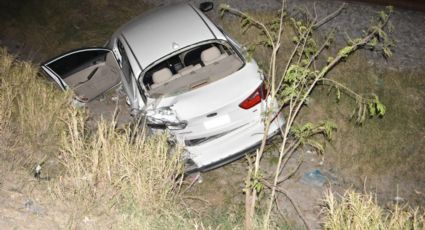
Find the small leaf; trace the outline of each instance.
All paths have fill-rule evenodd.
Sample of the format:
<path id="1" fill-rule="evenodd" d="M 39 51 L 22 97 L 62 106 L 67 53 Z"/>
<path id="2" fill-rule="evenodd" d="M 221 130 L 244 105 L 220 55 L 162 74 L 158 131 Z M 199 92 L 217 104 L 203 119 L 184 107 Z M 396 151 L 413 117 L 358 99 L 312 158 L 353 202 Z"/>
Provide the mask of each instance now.
<path id="1" fill-rule="evenodd" d="M 379 101 L 376 105 L 378 115 L 380 116 L 384 116 L 386 112 L 386 106 Z"/>
<path id="2" fill-rule="evenodd" d="M 368 105 L 368 109 L 371 117 L 375 116 L 376 114 L 376 108 L 375 103 L 371 102 L 369 102 Z"/>
<path id="3" fill-rule="evenodd" d="M 337 130 L 337 125 L 332 121 L 325 121 L 323 124 L 324 132 L 323 132 L 325 136 L 328 140 L 331 140 L 332 139 L 332 135 L 335 130 Z"/>
<path id="4" fill-rule="evenodd" d="M 391 57 L 393 53 L 392 54 L 392 50 L 388 47 L 387 46 L 383 47 L 383 54 L 385 58 L 387 58 Z"/>
<path id="5" fill-rule="evenodd" d="M 372 47 L 373 49 L 378 43 L 378 39 L 375 37 L 371 39 L 368 43 L 368 45 Z"/>

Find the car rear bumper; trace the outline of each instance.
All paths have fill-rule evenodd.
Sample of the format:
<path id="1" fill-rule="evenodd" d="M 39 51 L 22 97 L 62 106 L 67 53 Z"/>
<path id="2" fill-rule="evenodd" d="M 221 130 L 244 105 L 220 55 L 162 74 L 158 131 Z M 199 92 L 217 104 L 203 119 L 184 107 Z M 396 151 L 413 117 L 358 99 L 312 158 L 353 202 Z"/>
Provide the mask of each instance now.
<path id="1" fill-rule="evenodd" d="M 231 162 L 240 158 L 261 145 L 264 134 L 264 122 L 258 121 L 246 125 L 221 137 L 199 145 L 187 147 L 186 148 L 189 158 L 193 161 L 194 165 L 190 167 L 186 168 L 186 173 L 190 173 L 200 171 L 207 171 Z M 279 133 L 280 128 L 285 124 L 285 120 L 282 114 L 280 114 L 271 124 L 268 135 L 268 139 Z"/>

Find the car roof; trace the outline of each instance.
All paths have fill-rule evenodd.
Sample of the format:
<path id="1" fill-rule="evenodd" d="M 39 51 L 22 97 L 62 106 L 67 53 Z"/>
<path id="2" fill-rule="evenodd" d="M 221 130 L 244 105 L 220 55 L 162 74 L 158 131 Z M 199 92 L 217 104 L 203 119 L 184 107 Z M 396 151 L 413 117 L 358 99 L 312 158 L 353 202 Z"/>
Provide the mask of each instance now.
<path id="1" fill-rule="evenodd" d="M 189 4 L 180 4 L 166 7 L 153 11 L 149 12 L 134 19 L 122 27 L 121 26 L 120 32 L 130 47 L 131 51 L 143 69 L 157 60 L 177 50 L 202 41 L 216 39 L 217 28 L 202 14 Z"/>

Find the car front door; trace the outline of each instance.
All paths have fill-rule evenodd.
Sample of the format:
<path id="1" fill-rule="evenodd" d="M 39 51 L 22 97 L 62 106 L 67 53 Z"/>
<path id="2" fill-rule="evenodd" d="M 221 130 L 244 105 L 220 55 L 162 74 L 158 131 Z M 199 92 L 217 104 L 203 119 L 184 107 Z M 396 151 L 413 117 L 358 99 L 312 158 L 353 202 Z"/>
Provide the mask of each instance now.
<path id="1" fill-rule="evenodd" d="M 89 102 L 104 92 L 110 89 L 120 83 L 122 72 L 112 51 L 104 48 L 87 48 L 69 52 L 59 56 L 41 65 L 42 70 L 49 76 L 64 90 L 72 89 L 76 95 L 76 99 L 82 102 Z"/>

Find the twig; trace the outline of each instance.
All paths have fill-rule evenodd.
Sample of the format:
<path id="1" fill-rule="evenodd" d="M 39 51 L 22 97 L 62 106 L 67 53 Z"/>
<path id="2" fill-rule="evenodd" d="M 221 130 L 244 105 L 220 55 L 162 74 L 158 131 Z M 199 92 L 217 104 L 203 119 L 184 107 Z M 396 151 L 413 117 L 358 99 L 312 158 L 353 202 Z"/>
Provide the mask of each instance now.
<path id="1" fill-rule="evenodd" d="M 253 26 L 254 25 L 263 31 L 266 35 L 269 40 L 270 40 L 271 44 L 273 47 L 274 49 L 273 37 L 270 33 L 270 32 L 264 23 L 261 22 L 252 17 L 248 14 L 237 9 L 233 8 L 229 6 L 225 6 L 227 7 L 222 7 L 222 9 L 229 12 L 230 13 L 241 16 L 246 19 L 252 22 Z"/>
<path id="2" fill-rule="evenodd" d="M 182 196 L 182 199 L 187 199 L 198 200 L 204 202 L 208 205 L 210 205 L 210 202 L 206 200 L 199 197 L 191 196 Z"/>
<path id="3" fill-rule="evenodd" d="M 178 194 L 180 194 L 180 192 L 184 182 L 184 175 L 182 175 L 184 174 L 180 175 L 180 179 L 177 181 L 180 181 L 176 184 L 178 184 L 177 193 Z"/>
<path id="4" fill-rule="evenodd" d="M 277 184 L 279 184 L 287 180 L 293 176 L 299 169 L 303 162 L 303 161 L 302 157 L 303 159 L 302 155 L 300 158 L 301 158 L 297 166 L 287 175 L 283 178 L 279 180 Z"/>
<path id="5" fill-rule="evenodd" d="M 300 64 L 301 61 L 303 56 L 303 53 L 305 49 L 305 47 L 307 43 L 309 35 L 312 31 L 313 29 L 313 25 L 311 25 L 307 28 L 309 29 L 305 32 L 303 37 L 304 39 L 298 60 L 298 64 Z"/>
<path id="6" fill-rule="evenodd" d="M 336 11 L 329 15 L 324 18 L 313 25 L 313 29 L 315 29 L 321 26 L 326 23 L 340 14 L 347 4 L 348 3 L 343 3 Z"/>
<path id="7" fill-rule="evenodd" d="M 292 198 L 286 191 L 282 189 L 276 188 L 276 190 L 286 196 L 293 206 L 299 216 L 308 230 L 311 229 L 306 220 L 302 212 L 298 206 Z"/>
<path id="8" fill-rule="evenodd" d="M 253 220 L 255 211 L 256 193 L 255 189 L 250 188 L 250 183 L 252 175 L 253 169 L 253 164 L 252 160 L 249 156 L 245 156 L 248 162 L 248 172 L 245 180 L 245 220 L 244 225 L 245 223 L 245 229 L 251 229 L 253 224 Z M 258 154 L 258 151 L 255 153 Z"/>
<path id="9" fill-rule="evenodd" d="M 189 185 L 182 193 L 183 194 L 187 192 L 196 182 L 197 180 L 198 182 L 198 180 L 201 176 L 202 175 L 198 174 L 196 176 Z"/>
<path id="10" fill-rule="evenodd" d="M 303 36 L 297 43 L 297 44 L 293 50 L 288 60 L 284 70 L 280 81 L 276 90 L 279 90 L 284 81 L 284 77 L 289 68 L 291 63 L 296 54 L 298 49 L 301 44 L 301 42 L 304 38 Z"/>
<path id="11" fill-rule="evenodd" d="M 342 88 L 346 93 L 354 98 L 361 98 L 366 99 L 361 101 L 365 104 L 368 99 L 363 98 L 364 96 L 369 96 L 366 94 L 363 94 L 361 95 L 352 90 L 348 87 L 341 83 L 332 79 L 327 78 L 323 78 L 318 81 L 324 82 L 322 83 L 325 85 L 331 85 L 330 83 L 331 83 L 340 88 Z M 370 94 L 372 95 L 368 95 L 370 96 L 374 96 L 374 94 Z M 331 82 L 329 83 L 325 83 L 327 82 Z"/>
<path id="12" fill-rule="evenodd" d="M 283 212 L 279 207 L 278 203 L 277 202 L 277 198 L 275 198 L 275 204 L 277 209 L 279 213 L 286 223 L 289 223 L 289 221 L 286 217 Z"/>
<path id="13" fill-rule="evenodd" d="M 292 156 L 296 149 L 297 149 L 301 142 L 299 140 L 295 142 L 290 146 L 289 147 L 287 151 L 287 153 L 289 153 L 285 158 L 280 168 L 280 170 L 279 175 L 280 175 L 287 163 Z"/>
<path id="14" fill-rule="evenodd" d="M 288 200 L 289 200 L 296 211 L 298 215 L 303 222 L 307 229 L 311 229 L 306 220 L 302 212 L 298 206 L 289 194 L 288 194 L 286 190 L 280 188 L 274 187 L 274 189 L 278 192 L 283 194 L 284 196 L 288 198 Z M 273 186 L 268 182 L 264 180 L 261 181 L 268 187 L 271 188 L 273 188 Z"/>
<path id="15" fill-rule="evenodd" d="M 311 58 L 309 62 L 306 67 L 307 68 L 311 66 L 311 65 L 314 61 L 322 52 L 327 46 L 327 45 L 331 38 L 331 36 L 335 30 L 336 29 L 332 29 L 332 30 L 328 35 L 326 39 L 323 43 L 322 45 L 316 53 Z"/>

